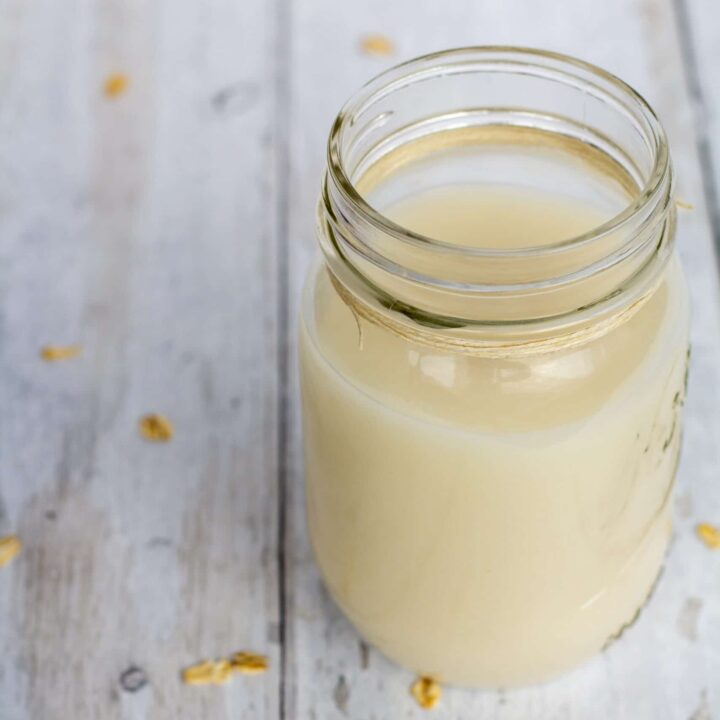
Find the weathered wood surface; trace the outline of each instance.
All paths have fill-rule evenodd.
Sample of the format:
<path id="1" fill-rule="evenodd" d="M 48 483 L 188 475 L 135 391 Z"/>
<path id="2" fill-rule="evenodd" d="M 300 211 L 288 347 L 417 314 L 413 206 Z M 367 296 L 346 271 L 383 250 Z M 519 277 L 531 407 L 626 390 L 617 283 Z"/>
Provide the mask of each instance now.
<path id="1" fill-rule="evenodd" d="M 136 0 L 33 2 L 4 2 L 0 16 L 0 209 L 2 226 L 0 284 L 0 479 L 3 505 L 2 532 L 19 532 L 26 550 L 0 576 L 0 719 L 5 720 L 72 720 L 278 717 L 279 701 L 279 630 L 277 552 L 278 381 L 277 250 L 275 172 L 274 12 L 263 0 L 153 3 Z M 184 687 L 178 670 L 196 660 L 245 647 L 259 648 L 273 656 L 273 671 L 266 676 L 238 681 L 224 689 Z M 175 439 L 167 445 L 150 444 L 138 436 L 137 419 L 149 410 L 167 414 L 175 424 Z M 42 363 L 37 353 L 43 344 L 72 342 L 83 345 L 81 358 L 57 364 Z M 105 76 L 118 70 L 130 76 L 128 93 L 112 101 L 103 95 Z M 132 665 L 143 669 L 150 684 L 134 693 L 124 690 L 118 679 Z"/>
<path id="2" fill-rule="evenodd" d="M 720 254 L 720 83 L 718 79 L 720 64 L 720 21 L 717 4 L 711 0 L 675 0 L 676 15 L 681 37 L 684 60 L 684 67 L 690 91 L 696 123 L 695 139 L 700 156 L 705 182 L 705 197 L 711 217 L 716 248 Z"/>
<path id="3" fill-rule="evenodd" d="M 678 174 L 678 193 L 696 204 L 695 212 L 682 214 L 680 233 L 682 253 L 690 279 L 695 313 L 693 329 L 694 356 L 676 520 L 677 535 L 661 585 L 636 627 L 609 651 L 571 675 L 547 686 L 506 693 L 449 691 L 433 716 L 450 720 L 553 718 L 583 719 L 684 720 L 703 710 L 720 715 L 720 561 L 698 543 L 692 532 L 697 519 L 720 518 L 720 454 L 720 372 L 717 359 L 720 353 L 720 298 L 693 129 L 693 121 L 672 6 L 668 3 L 582 0 L 574 2 L 456 2 L 451 5 L 428 0 L 411 2 L 322 3 L 299 0 L 295 9 L 292 72 L 292 186 L 291 205 L 292 299 L 297 299 L 304 270 L 313 254 L 313 228 L 308 219 L 324 157 L 318 152 L 335 112 L 350 90 L 389 62 L 358 55 L 358 35 L 379 32 L 392 38 L 397 48 L 397 60 L 449 46 L 490 43 L 528 44 L 572 53 L 613 70 L 645 93 L 661 115 L 670 135 Z M 300 437 L 296 413 L 293 421 L 290 552 L 287 708 L 291 718 L 424 718 L 407 694 L 412 677 L 371 650 L 366 654 L 351 626 L 333 605 L 320 584 L 307 543 L 301 499 Z"/>
<path id="4" fill-rule="evenodd" d="M 413 677 L 364 646 L 321 588 L 304 527 L 298 394 L 294 365 L 294 326 L 303 274 L 314 252 L 314 210 L 329 123 L 351 90 L 390 63 L 443 47 L 484 43 L 530 44 L 577 54 L 616 72 L 640 89 L 657 108 L 671 136 L 680 194 L 696 206 L 681 218 L 680 241 L 694 302 L 693 363 L 676 517 L 677 535 L 662 584 L 632 633 L 582 669 L 550 685 L 507 693 L 448 690 L 434 717 L 456 720 L 549 718 L 655 720 L 720 718 L 720 559 L 697 542 L 692 530 L 698 520 L 720 520 L 720 299 L 710 223 L 712 193 L 703 187 L 700 150 L 720 152 L 719 131 L 699 142 L 687 47 L 711 111 L 720 116 L 716 79 L 720 66 L 711 0 L 657 0 L 454 2 L 415 0 L 332 3 L 328 0 L 208 0 L 203 3 L 126 0 L 67 0 L 61 3 L 0 0 L 0 464 L 0 534 L 19 532 L 27 548 L 0 577 L 0 720 L 226 718 L 391 720 L 424 717 L 406 691 Z M 183 665 L 246 647 L 270 653 L 273 671 L 219 688 L 185 688 L 178 677 Z M 137 418 L 147 410 L 167 413 L 177 427 L 170 445 L 150 445 L 137 435 Z M 80 359 L 52 365 L 38 360 L 40 345 L 68 342 L 84 345 Z M 396 55 L 375 59 L 358 51 L 359 38 L 365 33 L 388 35 L 396 45 Z M 102 82 L 114 70 L 130 75 L 129 92 L 113 101 L 103 97 Z M 140 666 L 150 682 L 134 693 L 123 688 L 119 676 L 131 666 Z"/>

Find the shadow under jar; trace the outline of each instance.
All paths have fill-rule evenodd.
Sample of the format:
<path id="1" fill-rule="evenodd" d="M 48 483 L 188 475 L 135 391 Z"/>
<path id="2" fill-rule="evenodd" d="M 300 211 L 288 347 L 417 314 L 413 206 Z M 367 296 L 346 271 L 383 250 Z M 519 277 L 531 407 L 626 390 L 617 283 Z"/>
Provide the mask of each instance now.
<path id="1" fill-rule="evenodd" d="M 312 269 L 304 291 L 300 335 L 308 518 L 316 559 L 332 595 L 363 636 L 402 665 L 452 684 L 491 687 L 539 682 L 574 666 L 606 646 L 636 617 L 658 578 L 671 532 L 670 498 L 678 460 L 688 355 L 688 300 L 675 250 L 671 167 L 665 135 L 653 111 L 635 91 L 610 74 L 576 59 L 540 51 L 491 47 L 453 50 L 423 57 L 389 70 L 362 88 L 342 109 L 331 131 L 318 218 L 322 257 Z"/>

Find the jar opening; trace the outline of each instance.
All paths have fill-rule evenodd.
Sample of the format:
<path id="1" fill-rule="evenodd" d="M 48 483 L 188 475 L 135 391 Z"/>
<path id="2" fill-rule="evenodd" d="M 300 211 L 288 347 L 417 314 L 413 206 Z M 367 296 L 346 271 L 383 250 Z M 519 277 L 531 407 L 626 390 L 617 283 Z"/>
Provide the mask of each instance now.
<path id="1" fill-rule="evenodd" d="M 653 111 L 637 93 L 615 77 L 582 61 L 543 51 L 492 47 L 454 50 L 419 58 L 387 71 L 363 87 L 340 112 L 329 137 L 327 172 L 320 209 L 320 239 L 331 269 L 341 282 L 384 303 L 412 308 L 422 315 L 469 325 L 568 325 L 629 306 L 655 286 L 672 246 L 671 168 L 664 133 Z M 550 211 L 554 197 L 595 208 L 592 213 Z M 506 231 L 512 212 L 524 220 L 509 235 Z M 487 228 L 482 228 L 482 219 L 495 216 L 504 222 Z M 505 190 L 526 192 L 509 198 Z M 554 212 L 555 231 L 547 220 Z"/>

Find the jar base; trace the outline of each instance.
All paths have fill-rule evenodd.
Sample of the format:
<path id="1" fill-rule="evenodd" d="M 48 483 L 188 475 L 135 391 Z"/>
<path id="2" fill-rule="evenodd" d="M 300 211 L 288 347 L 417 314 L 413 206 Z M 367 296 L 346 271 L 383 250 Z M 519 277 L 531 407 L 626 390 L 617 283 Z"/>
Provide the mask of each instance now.
<path id="1" fill-rule="evenodd" d="M 325 581 L 323 584 L 334 603 L 349 620 L 361 639 L 391 662 L 418 675 L 433 677 L 446 686 L 459 689 L 493 691 L 539 686 L 554 682 L 582 667 L 595 657 L 605 652 L 625 635 L 627 631 L 635 625 L 655 594 L 664 573 L 666 561 L 672 539 L 670 537 L 665 543 L 661 561 L 644 598 L 630 618 L 608 637 L 604 644 L 589 652 L 573 663 L 544 672 L 528 675 L 522 679 L 509 679 L 505 681 L 470 681 L 460 678 L 456 679 L 414 664 L 406 662 L 384 649 L 382 641 L 376 640 L 371 632 L 364 631 L 359 623 L 345 610 L 333 591 Z"/>

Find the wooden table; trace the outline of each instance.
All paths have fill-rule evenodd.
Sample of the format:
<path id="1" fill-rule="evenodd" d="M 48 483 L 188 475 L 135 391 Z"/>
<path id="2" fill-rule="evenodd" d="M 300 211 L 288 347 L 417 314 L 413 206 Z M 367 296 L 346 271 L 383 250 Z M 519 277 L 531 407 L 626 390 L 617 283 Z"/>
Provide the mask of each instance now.
<path id="1" fill-rule="evenodd" d="M 676 512 L 676 536 L 661 585 L 635 628 L 607 652 L 556 683 L 514 692 L 448 691 L 432 717 L 456 720 L 502 719 L 707 720 L 720 717 L 720 554 L 706 550 L 693 533 L 697 521 L 720 521 L 720 298 L 713 238 L 720 239 L 720 22 L 716 0 L 492 0 L 332 2 L 328 0 L 0 0 L 0 535 L 18 533 L 25 549 L 0 575 L 0 720 L 330 719 L 389 720 L 426 717 L 407 693 L 412 676 L 364 645 L 323 591 L 305 532 L 294 339 L 299 290 L 314 247 L 314 210 L 330 121 L 343 100 L 363 81 L 397 60 L 445 47 L 473 44 L 526 44 L 572 53 L 608 68 L 634 84 L 658 110 L 673 142 L 678 194 L 695 205 L 681 217 L 680 244 L 694 303 L 692 372 Z M 271 672 L 218 687 L 185 687 L 178 673 L 185 665 L 245 647 L 270 654 Z M 161 445 L 142 441 L 137 418 L 149 411 L 165 413 L 176 425 L 174 441 Z M 81 343 L 83 354 L 70 362 L 44 363 L 37 352 L 46 344 Z M 360 36 L 379 33 L 393 39 L 395 56 L 375 57 L 359 50 Z M 114 71 L 129 76 L 128 91 L 113 100 L 104 95 L 103 82 Z"/>

